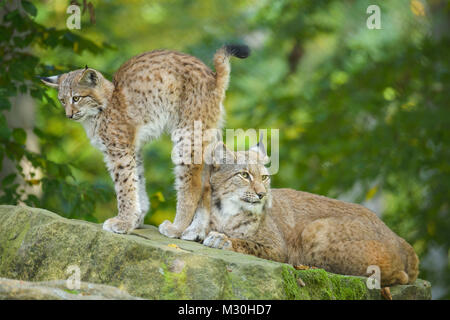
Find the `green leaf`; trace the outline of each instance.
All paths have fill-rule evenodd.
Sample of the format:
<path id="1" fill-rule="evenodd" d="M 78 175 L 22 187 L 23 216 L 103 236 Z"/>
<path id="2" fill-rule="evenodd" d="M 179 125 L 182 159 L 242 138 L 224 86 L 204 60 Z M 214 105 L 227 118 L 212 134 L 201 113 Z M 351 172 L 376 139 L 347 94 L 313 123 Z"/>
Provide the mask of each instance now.
<path id="1" fill-rule="evenodd" d="M 0 110 L 10 110 L 11 106 L 10 102 L 7 98 L 1 97 L 0 98 Z"/>
<path id="2" fill-rule="evenodd" d="M 28 1 L 22 1 L 22 6 L 27 13 L 34 17 L 37 15 L 37 11 L 36 7 L 30 2 Z"/>
<path id="3" fill-rule="evenodd" d="M 2 171 L 3 165 L 3 160 L 5 155 L 3 150 L 4 149 L 0 148 L 0 172 Z"/>
<path id="4" fill-rule="evenodd" d="M 2 181 L 2 186 L 5 187 L 9 185 L 14 182 L 15 178 L 16 178 L 16 174 L 14 173 L 7 175 Z"/>
<path id="5" fill-rule="evenodd" d="M 47 165 L 46 168 L 48 174 L 54 177 L 55 175 L 56 177 L 59 173 L 58 166 L 54 163 L 50 161 L 48 161 L 46 165 Z"/>
<path id="6" fill-rule="evenodd" d="M 17 143 L 11 142 L 9 143 L 8 143 L 6 148 L 5 150 L 8 157 L 9 158 L 18 162 L 19 161 L 21 160 L 25 152 L 25 150 L 24 146 Z M 1 130 L 1 126 L 0 128 Z"/>
<path id="7" fill-rule="evenodd" d="M 13 138 L 17 143 L 21 144 L 25 144 L 27 135 L 26 134 L 25 130 L 21 128 L 14 128 L 12 134 Z"/>
<path id="8" fill-rule="evenodd" d="M 0 114 L 0 140 L 3 140 L 8 141 L 10 137 L 11 133 L 11 131 L 7 124 L 7 122 L 5 116 L 2 114 Z"/>

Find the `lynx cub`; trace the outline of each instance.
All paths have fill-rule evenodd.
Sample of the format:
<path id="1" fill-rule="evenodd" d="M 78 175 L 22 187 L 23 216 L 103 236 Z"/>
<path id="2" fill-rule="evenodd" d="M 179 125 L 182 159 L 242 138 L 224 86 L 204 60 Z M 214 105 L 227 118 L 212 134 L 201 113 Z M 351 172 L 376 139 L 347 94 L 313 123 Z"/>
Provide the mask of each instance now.
<path id="1" fill-rule="evenodd" d="M 211 214 L 208 235 L 202 244 L 209 246 L 254 255 L 259 257 L 297 265 L 301 264 L 323 268 L 328 271 L 341 274 L 367 276 L 367 267 L 371 265 L 379 266 L 381 273 L 381 285 L 386 286 L 394 284 L 405 284 L 414 282 L 418 274 L 418 259 L 412 247 L 388 228 L 374 213 L 362 206 L 290 189 L 270 189 L 270 178 L 262 161 L 250 164 L 216 164 L 211 173 Z M 231 152 L 223 144 L 218 145 L 229 159 L 244 155 L 252 159 L 266 159 L 264 148 L 259 149 L 254 147 L 249 151 Z"/>
<path id="2" fill-rule="evenodd" d="M 117 233 L 127 233 L 141 225 L 150 205 L 145 189 L 144 171 L 140 150 L 144 142 L 156 138 L 165 131 L 169 133 L 174 144 L 172 153 L 186 159 L 184 153 L 186 146 L 192 147 L 193 141 L 194 123 L 200 122 L 202 131 L 220 127 L 223 114 L 222 104 L 229 79 L 230 68 L 228 59 L 232 56 L 246 58 L 249 53 L 248 47 L 239 45 L 227 45 L 217 51 L 214 57 L 215 72 L 211 71 L 206 65 L 196 58 L 179 52 L 160 50 L 144 53 L 132 58 L 123 64 L 115 74 L 113 82 L 108 81 L 100 72 L 90 68 L 81 69 L 51 77 L 41 78 L 45 84 L 58 89 L 58 97 L 65 109 L 66 117 L 82 123 L 93 145 L 100 149 L 104 154 L 106 165 L 114 181 L 118 204 L 118 215 L 105 221 L 102 228 Z M 159 231 L 169 237 L 179 237 L 190 223 L 202 193 L 202 183 L 207 173 L 202 163 L 183 160 L 175 164 L 177 199 L 176 217 L 173 224 L 167 220 L 160 225 Z M 187 156 L 192 159 L 191 151 Z"/>

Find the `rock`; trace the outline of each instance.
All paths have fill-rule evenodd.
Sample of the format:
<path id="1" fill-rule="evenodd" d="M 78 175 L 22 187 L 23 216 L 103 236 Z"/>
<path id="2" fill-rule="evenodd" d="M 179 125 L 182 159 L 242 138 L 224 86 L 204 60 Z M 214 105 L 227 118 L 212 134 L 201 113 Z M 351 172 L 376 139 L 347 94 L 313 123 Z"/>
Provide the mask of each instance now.
<path id="1" fill-rule="evenodd" d="M 129 299 L 136 297 L 151 299 L 381 299 L 380 290 L 367 290 L 365 278 L 331 274 L 321 269 L 295 270 L 292 266 L 232 252 L 208 248 L 198 243 L 168 238 L 161 235 L 153 225 L 137 230 L 131 235 L 120 235 L 103 231 L 100 225 L 84 221 L 66 219 L 46 210 L 20 206 L 0 206 L 0 277 L 37 282 L 28 286 L 32 288 L 41 287 L 49 289 L 36 297 L 49 297 L 48 291 L 57 290 L 68 293 L 62 286 L 69 277 L 73 277 L 73 267 L 79 268 L 81 280 L 94 287 L 103 283 L 109 288 L 104 295 L 99 291 L 80 290 L 81 295 L 101 296 L 109 298 Z M 391 287 L 392 299 L 431 299 L 431 285 L 426 281 L 418 280 L 412 285 Z M 0 297 L 14 297 L 1 292 L 8 291 L 9 280 L 3 280 L 5 284 L 0 284 Z M 16 295 L 18 299 L 32 297 L 24 293 Z M 107 291 L 112 287 L 120 291 Z"/>
<path id="2" fill-rule="evenodd" d="M 79 288 L 71 290 L 67 288 L 67 284 L 65 280 L 58 280 L 38 282 L 29 282 L 25 281 L 0 278 L 0 300 L 20 299 L 21 300 L 105 300 L 107 299 L 134 300 L 138 299 L 119 289 L 111 286 L 81 282 Z"/>
<path id="3" fill-rule="evenodd" d="M 288 276 L 285 277 L 287 286 L 291 290 L 287 290 L 287 299 L 312 300 L 379 300 L 384 299 L 381 294 L 380 290 L 375 289 L 369 290 L 366 285 L 367 278 L 352 276 L 346 276 L 329 273 L 320 268 L 300 271 L 295 269 L 295 273 L 291 273 L 297 281 L 297 284 L 293 283 Z M 393 300 L 431 300 L 431 284 L 427 281 L 417 279 L 413 285 L 399 285 L 391 287 L 390 289 Z"/>

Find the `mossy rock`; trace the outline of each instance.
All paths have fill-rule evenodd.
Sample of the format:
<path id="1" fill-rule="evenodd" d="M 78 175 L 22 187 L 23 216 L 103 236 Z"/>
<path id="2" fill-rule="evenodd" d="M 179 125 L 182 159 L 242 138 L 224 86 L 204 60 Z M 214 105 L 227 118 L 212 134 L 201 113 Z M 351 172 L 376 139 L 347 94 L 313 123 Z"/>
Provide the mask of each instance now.
<path id="1" fill-rule="evenodd" d="M 122 290 L 111 286 L 81 282 L 79 283 L 79 287 L 72 289 L 67 289 L 67 282 L 64 280 L 57 280 L 37 282 L 32 282 L 10 279 L 0 278 L 0 300 L 138 300 L 140 299 L 130 295 Z"/>
<path id="2" fill-rule="evenodd" d="M 46 210 L 21 206 L 0 206 L 0 277 L 28 281 L 65 280 L 71 275 L 68 271 L 68 266 L 78 266 L 80 270 L 81 280 L 85 282 L 109 285 L 128 292 L 132 296 L 150 299 L 381 299 L 379 290 L 367 290 L 365 278 L 332 274 L 319 269 L 301 271 L 295 270 L 292 266 L 237 253 L 209 248 L 194 242 L 166 238 L 152 226 L 137 230 L 132 235 L 120 235 L 103 231 L 100 225 L 84 221 L 66 219 Z M 391 292 L 394 299 L 431 299 L 430 283 L 419 280 L 413 285 L 391 287 Z M 299 280 L 305 285 L 300 287 Z"/>

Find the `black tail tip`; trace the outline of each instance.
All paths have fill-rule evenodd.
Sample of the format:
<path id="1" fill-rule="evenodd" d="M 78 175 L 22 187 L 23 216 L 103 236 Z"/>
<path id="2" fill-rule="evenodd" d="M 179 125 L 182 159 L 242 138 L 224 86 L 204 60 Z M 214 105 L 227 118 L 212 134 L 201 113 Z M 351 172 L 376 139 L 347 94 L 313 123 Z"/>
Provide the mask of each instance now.
<path id="1" fill-rule="evenodd" d="M 243 59 L 247 58 L 250 54 L 250 49 L 247 45 L 233 44 L 227 44 L 229 45 L 225 45 L 225 50 L 226 48 L 227 53 L 238 58 Z"/>

